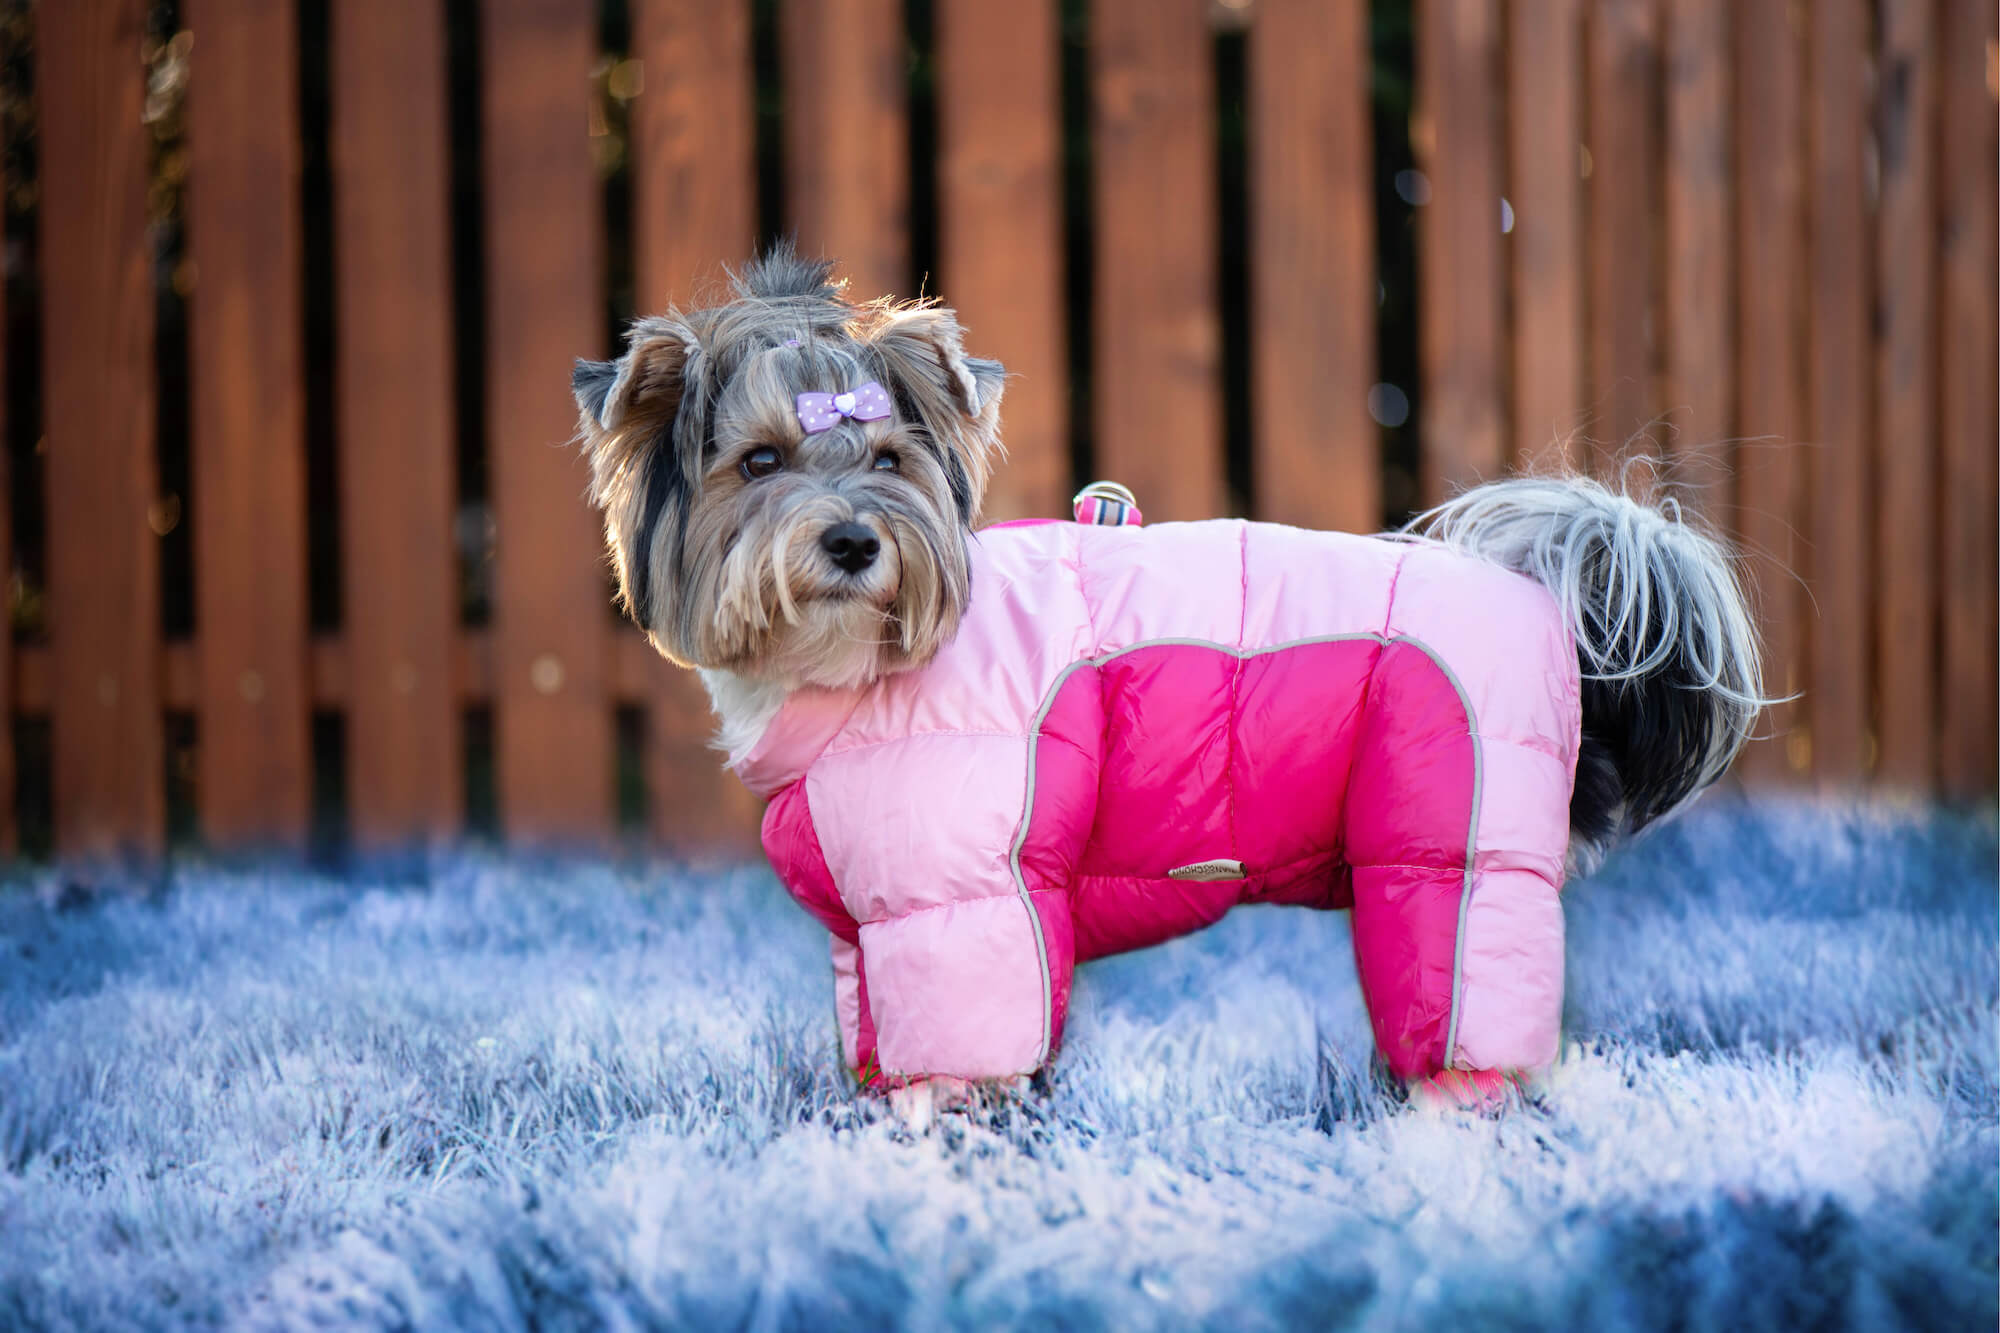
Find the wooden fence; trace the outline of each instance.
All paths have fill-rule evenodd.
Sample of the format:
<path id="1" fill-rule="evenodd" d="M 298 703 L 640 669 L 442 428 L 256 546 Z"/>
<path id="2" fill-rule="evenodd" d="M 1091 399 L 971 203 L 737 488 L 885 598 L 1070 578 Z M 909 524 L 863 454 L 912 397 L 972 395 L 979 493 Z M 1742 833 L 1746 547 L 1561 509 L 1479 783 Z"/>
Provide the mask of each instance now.
<path id="1" fill-rule="evenodd" d="M 31 35 L 35 161 L 31 271 L 9 273 L 9 371 L 7 431 L 17 478 L 0 513 L 42 533 L 40 551 L 9 539 L 16 632 L 0 656 L 17 741 L 47 717 L 46 764 L 0 744 L 0 832 L 15 837 L 15 811 L 47 804 L 57 851 L 82 860 L 157 855 L 166 840 L 170 727 L 192 759 L 192 827 L 213 847 L 299 848 L 329 798 L 356 846 L 373 851 L 459 837 L 468 819 L 467 710 L 491 717 L 492 805 L 517 842 L 604 844 L 618 832 L 619 719 L 637 719 L 643 825 L 682 850 L 744 850 L 756 811 L 714 766 L 700 692 L 609 615 L 598 527 L 581 502 L 567 366 L 607 348 L 606 284 L 643 312 L 689 295 L 774 228 L 841 259 L 858 292 L 941 293 L 1010 371 L 1004 468 L 986 515 L 1058 514 L 1082 470 L 1127 481 L 1158 519 L 1238 511 L 1289 522 L 1371 530 L 1413 501 L 1531 460 L 1603 470 L 1648 452 L 1755 553 L 1775 685 L 1799 692 L 1743 764 L 1750 778 L 1988 793 L 1996 776 L 1995 7 L 1979 0 L 1419 0 L 1406 50 L 1407 7 L 1350 0 L 638 0 L 606 8 L 562 0 L 179 0 L 166 33 L 143 0 L 47 0 L 14 20 Z M 162 495 L 157 207 L 162 54 L 184 60 L 185 246 L 172 282 L 186 315 L 186 494 Z M 461 555 L 468 426 L 493 534 L 489 618 L 466 623 Z M 187 633 L 162 630 L 162 530 L 192 530 Z M 331 520 L 340 614 L 314 624 L 314 523 Z M 315 291 L 333 307 L 314 341 Z M 1393 89 L 1414 74 L 1414 115 Z"/>

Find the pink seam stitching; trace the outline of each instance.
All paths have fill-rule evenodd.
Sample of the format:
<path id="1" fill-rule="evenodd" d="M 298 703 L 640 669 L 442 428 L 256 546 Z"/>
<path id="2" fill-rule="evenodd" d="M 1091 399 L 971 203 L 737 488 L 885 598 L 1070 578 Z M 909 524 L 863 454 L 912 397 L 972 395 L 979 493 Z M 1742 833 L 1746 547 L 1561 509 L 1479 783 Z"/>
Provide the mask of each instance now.
<path id="1" fill-rule="evenodd" d="M 1384 638 L 1390 637 L 1397 591 L 1401 575 L 1411 552 L 1407 549 L 1400 554 L 1393 570 L 1385 601 L 1384 621 L 1381 633 Z"/>
<path id="2" fill-rule="evenodd" d="M 856 922 L 858 927 L 876 924 L 890 924 L 916 916 L 947 910 L 952 908 L 993 901 L 1019 901 L 1020 892 L 1011 886 L 1006 893 L 982 895 L 927 907 L 911 909 L 888 917 Z M 1030 888 L 1026 890 L 1030 897 L 1056 894 L 1063 891 L 1055 888 Z"/>
<path id="3" fill-rule="evenodd" d="M 1247 560 L 1248 524 L 1239 525 L 1239 627 L 1236 645 L 1238 652 L 1233 666 L 1228 711 L 1225 722 L 1228 729 L 1228 756 L 1225 768 L 1225 796 L 1230 850 L 1234 853 L 1240 850 L 1237 803 L 1234 782 L 1237 754 L 1237 726 L 1239 721 L 1240 683 L 1246 660 L 1242 654 L 1246 646 L 1248 591 Z"/>

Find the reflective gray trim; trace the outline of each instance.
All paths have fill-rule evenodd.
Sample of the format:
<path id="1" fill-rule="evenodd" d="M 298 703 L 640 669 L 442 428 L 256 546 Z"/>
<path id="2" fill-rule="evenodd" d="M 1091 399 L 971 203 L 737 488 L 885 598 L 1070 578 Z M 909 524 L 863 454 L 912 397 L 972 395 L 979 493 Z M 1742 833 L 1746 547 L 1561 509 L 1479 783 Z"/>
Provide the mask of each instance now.
<path id="1" fill-rule="evenodd" d="M 1444 674 L 1459 697 L 1473 747 L 1474 773 L 1454 955 L 1452 991 L 1444 1062 L 1448 1067 L 1456 1042 L 1461 992 L 1464 931 L 1472 884 L 1473 861 L 1483 788 L 1483 753 L 1477 724 L 1468 694 L 1456 674 L 1431 646 L 1412 636 L 1357 632 L 1296 639 L 1255 649 L 1192 638 L 1163 638 L 1140 642 L 1091 658 L 1077 659 L 1066 666 L 1051 683 L 1033 718 L 1027 737 L 1027 777 L 1024 807 L 1009 858 L 1010 870 L 1035 936 L 1043 988 L 1042 1039 L 1036 1065 L 1046 1062 L 1051 1044 L 1053 992 L 1047 950 L 1039 919 L 1020 868 L 1020 856 L 1032 817 L 1037 776 L 1038 743 L 1046 717 L 1062 687 L 1076 670 L 1088 666 L 1100 666 L 1135 650 L 1164 646 L 1186 646 L 1210 649 L 1244 659 L 1325 643 L 1370 640 L 1384 646 L 1404 642 L 1424 653 Z"/>

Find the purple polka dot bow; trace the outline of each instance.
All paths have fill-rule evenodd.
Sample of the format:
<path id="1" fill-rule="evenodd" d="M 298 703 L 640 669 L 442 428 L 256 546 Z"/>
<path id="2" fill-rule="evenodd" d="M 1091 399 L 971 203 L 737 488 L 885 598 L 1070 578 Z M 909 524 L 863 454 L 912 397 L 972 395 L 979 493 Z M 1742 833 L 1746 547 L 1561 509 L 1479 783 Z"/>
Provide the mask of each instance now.
<path id="1" fill-rule="evenodd" d="M 806 434 L 818 433 L 837 425 L 844 417 L 868 422 L 889 417 L 892 411 L 888 395 L 878 382 L 869 381 L 850 391 L 839 393 L 808 392 L 797 395 L 796 408 L 799 421 Z"/>

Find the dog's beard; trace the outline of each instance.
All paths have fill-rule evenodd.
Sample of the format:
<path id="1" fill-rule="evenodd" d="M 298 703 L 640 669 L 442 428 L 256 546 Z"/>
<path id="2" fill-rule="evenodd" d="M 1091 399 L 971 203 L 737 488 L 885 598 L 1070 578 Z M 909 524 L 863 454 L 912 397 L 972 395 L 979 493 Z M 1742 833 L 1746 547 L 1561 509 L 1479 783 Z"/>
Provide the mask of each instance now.
<path id="1" fill-rule="evenodd" d="M 830 526 L 857 518 L 849 501 L 828 492 L 790 503 L 762 506 L 711 561 L 690 547 L 685 594 L 713 606 L 706 624 L 695 626 L 696 662 L 787 687 L 808 684 L 847 689 L 928 662 L 955 632 L 967 589 L 963 531 L 955 517 L 941 518 L 916 496 L 874 495 L 875 509 L 857 516 L 875 532 L 882 546 L 873 564 L 855 575 L 834 568 L 819 548 L 820 537 Z"/>

